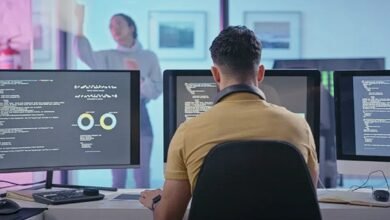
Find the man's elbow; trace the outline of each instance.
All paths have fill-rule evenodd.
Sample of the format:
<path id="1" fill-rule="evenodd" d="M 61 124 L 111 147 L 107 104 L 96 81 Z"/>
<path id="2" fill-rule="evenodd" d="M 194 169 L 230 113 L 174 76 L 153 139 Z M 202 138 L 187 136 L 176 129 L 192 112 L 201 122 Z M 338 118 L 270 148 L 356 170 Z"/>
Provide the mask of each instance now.
<path id="1" fill-rule="evenodd" d="M 182 220 L 184 216 L 184 215 L 181 216 L 177 215 L 173 215 L 166 212 L 163 211 L 165 210 L 160 210 L 160 212 L 156 211 L 154 211 L 153 215 L 153 219 L 156 220 Z"/>
<path id="2" fill-rule="evenodd" d="M 313 183 L 313 185 L 315 188 L 316 189 L 318 184 L 319 174 L 318 170 L 314 170 L 310 172 Z"/>

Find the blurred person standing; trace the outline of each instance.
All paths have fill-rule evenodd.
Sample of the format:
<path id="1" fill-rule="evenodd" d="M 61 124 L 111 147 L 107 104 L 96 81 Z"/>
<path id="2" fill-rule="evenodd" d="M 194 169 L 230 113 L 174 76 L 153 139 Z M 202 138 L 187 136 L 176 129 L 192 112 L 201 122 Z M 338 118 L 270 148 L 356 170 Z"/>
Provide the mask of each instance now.
<path id="1" fill-rule="evenodd" d="M 135 183 L 137 188 L 149 188 L 150 184 L 150 160 L 153 141 L 153 134 L 150 120 L 146 105 L 151 99 L 156 99 L 162 92 L 162 76 L 158 58 L 152 51 L 143 49 L 141 44 L 137 39 L 137 28 L 133 19 L 127 15 L 120 13 L 113 15 L 110 20 L 109 27 L 112 37 L 117 44 L 117 48 L 113 49 L 94 51 L 89 41 L 84 34 L 84 19 L 85 11 L 83 5 L 77 5 L 75 11 L 77 22 L 77 32 L 74 41 L 76 51 L 79 58 L 92 69 L 107 70 L 140 70 L 141 75 L 140 86 L 140 108 L 141 162 L 140 168 L 134 170 L 134 175 Z M 126 188 L 127 169 L 112 169 L 113 182 L 111 186 L 121 188 Z"/>

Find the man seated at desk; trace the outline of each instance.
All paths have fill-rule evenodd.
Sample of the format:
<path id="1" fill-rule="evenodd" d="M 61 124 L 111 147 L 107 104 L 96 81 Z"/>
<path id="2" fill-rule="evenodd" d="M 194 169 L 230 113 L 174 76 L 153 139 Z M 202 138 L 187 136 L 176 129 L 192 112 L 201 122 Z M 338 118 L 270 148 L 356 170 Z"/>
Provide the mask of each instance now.
<path id="1" fill-rule="evenodd" d="M 154 219 L 182 219 L 192 195 L 203 160 L 209 151 L 218 144 L 233 140 L 247 140 L 262 139 L 286 141 L 296 146 L 303 156 L 308 166 L 314 185 L 317 183 L 318 171 L 317 157 L 312 133 L 305 119 L 279 106 L 268 103 L 265 99 L 262 91 L 258 88 L 259 84 L 264 78 L 264 66 L 260 65 L 261 45 L 252 31 L 242 26 L 227 27 L 215 39 L 210 48 L 212 59 L 214 64 L 211 68 L 213 77 L 218 86 L 219 94 L 214 106 L 206 112 L 181 124 L 170 143 L 165 174 L 165 182 L 163 190 L 148 190 L 141 193 L 140 202 L 154 212 Z M 227 90 L 234 90 L 234 92 L 227 92 Z"/>

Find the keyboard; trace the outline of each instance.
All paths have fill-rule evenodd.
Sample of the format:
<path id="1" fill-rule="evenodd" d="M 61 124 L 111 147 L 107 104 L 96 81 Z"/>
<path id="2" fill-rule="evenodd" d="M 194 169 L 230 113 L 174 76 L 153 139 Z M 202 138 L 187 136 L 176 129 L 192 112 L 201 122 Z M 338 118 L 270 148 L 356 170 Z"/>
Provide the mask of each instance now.
<path id="1" fill-rule="evenodd" d="M 54 205 L 73 203 L 85 202 L 90 201 L 100 200 L 104 198 L 104 195 L 102 194 L 97 193 L 96 195 L 85 195 L 84 190 L 60 190 L 62 191 L 57 191 L 41 192 L 33 193 L 33 197 L 36 202 L 45 204 Z"/>

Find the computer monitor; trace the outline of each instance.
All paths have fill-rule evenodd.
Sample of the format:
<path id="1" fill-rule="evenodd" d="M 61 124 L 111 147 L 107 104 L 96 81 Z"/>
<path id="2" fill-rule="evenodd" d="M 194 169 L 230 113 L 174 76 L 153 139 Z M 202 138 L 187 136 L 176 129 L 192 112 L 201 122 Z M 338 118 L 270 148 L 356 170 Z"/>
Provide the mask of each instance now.
<path id="1" fill-rule="evenodd" d="M 164 162 L 166 162 L 168 149 L 170 141 L 179 125 L 186 120 L 208 110 L 213 104 L 213 99 L 217 93 L 217 87 L 214 81 L 210 70 L 166 70 L 164 73 Z M 320 72 L 315 70 L 266 70 L 264 80 L 260 86 L 264 93 L 268 102 L 280 105 L 306 118 L 312 130 L 316 144 L 318 147 L 319 135 L 319 100 Z"/>
<path id="2" fill-rule="evenodd" d="M 321 179 L 323 179 L 326 187 L 336 187 L 338 174 L 337 173 L 336 157 L 335 136 L 335 124 L 334 101 L 333 97 L 334 95 L 334 71 L 347 70 L 384 70 L 385 66 L 385 58 L 378 57 L 376 58 L 334 58 L 312 59 L 301 59 L 279 60 L 275 60 L 273 68 L 276 69 L 317 69 L 321 71 L 321 85 L 320 90 L 321 96 L 320 107 L 321 105 L 320 122 L 320 137 L 321 161 L 328 161 L 325 163 L 320 163 L 320 173 Z"/>
<path id="3" fill-rule="evenodd" d="M 334 58 L 312 59 L 295 59 L 279 60 L 275 60 L 273 68 L 276 69 L 300 69 L 315 68 L 321 70 L 326 70 L 330 71 L 335 70 L 352 70 L 350 69 L 361 70 L 383 69 L 385 64 L 385 58 L 381 58 Z"/>
<path id="4" fill-rule="evenodd" d="M 0 77 L 0 172 L 4 173 L 28 171 L 69 170 L 80 169 L 137 167 L 140 163 L 139 108 L 139 85 L 140 75 L 139 71 L 101 71 L 35 70 L 0 70 Z"/>
<path id="5" fill-rule="evenodd" d="M 381 170 L 390 176 L 390 71 L 386 70 L 382 71 L 335 71 L 335 102 L 336 124 L 337 160 L 338 172 L 346 174 L 356 174 L 367 175 L 372 171 Z"/>
<path id="6" fill-rule="evenodd" d="M 279 60 L 274 61 L 273 69 L 317 69 L 321 71 L 322 75 L 322 83 L 326 89 L 328 89 L 332 97 L 334 93 L 333 84 L 333 71 L 350 70 L 384 70 L 385 66 L 385 58 L 331 58 L 327 59 L 301 59 Z"/>

